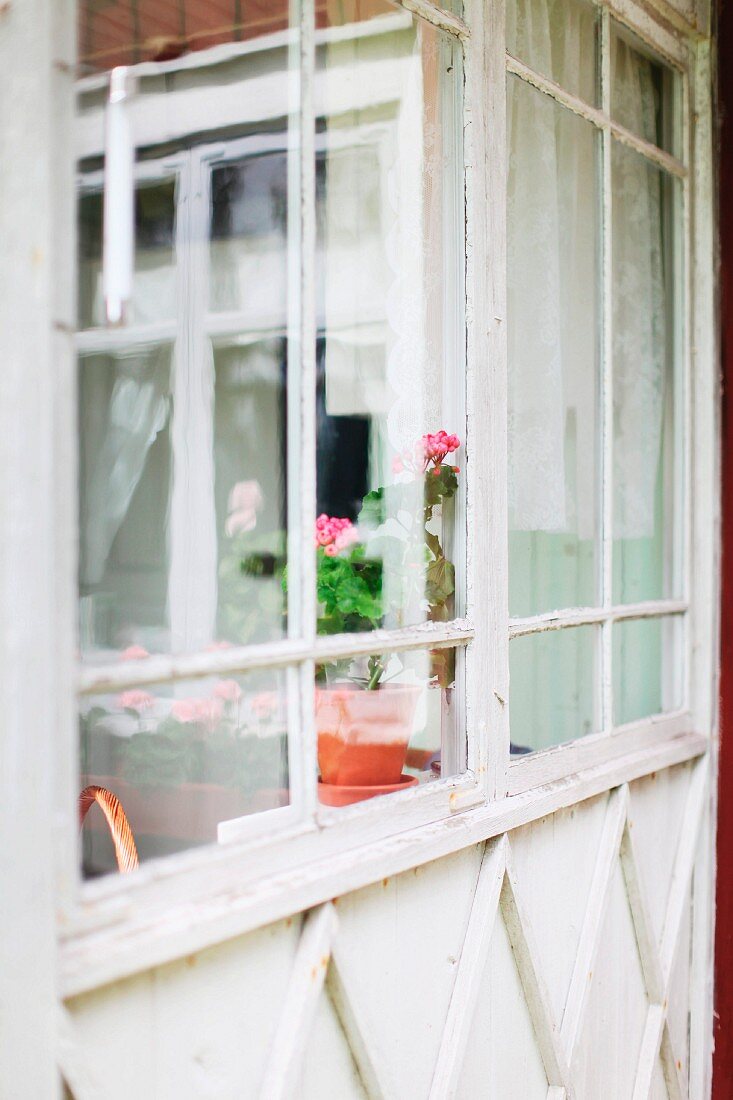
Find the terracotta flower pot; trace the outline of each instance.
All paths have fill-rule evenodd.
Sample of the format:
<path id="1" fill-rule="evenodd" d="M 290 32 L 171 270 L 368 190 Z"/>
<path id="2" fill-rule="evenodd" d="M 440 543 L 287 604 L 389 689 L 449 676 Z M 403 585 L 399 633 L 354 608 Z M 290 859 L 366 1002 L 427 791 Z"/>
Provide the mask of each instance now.
<path id="1" fill-rule="evenodd" d="M 400 783 L 421 688 L 413 685 L 387 685 L 372 691 L 362 690 L 350 687 L 319 689 L 316 693 L 316 721 L 318 736 L 318 758 L 323 784 L 346 786 L 382 786 Z"/>

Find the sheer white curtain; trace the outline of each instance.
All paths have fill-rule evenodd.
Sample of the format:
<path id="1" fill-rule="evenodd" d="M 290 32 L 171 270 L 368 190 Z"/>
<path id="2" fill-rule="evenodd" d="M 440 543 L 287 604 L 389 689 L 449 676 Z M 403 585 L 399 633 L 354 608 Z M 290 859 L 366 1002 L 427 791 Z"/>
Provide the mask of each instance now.
<path id="1" fill-rule="evenodd" d="M 170 412 L 170 349 L 167 345 L 150 348 L 138 348 L 107 354 L 114 364 L 114 378 L 108 398 L 109 374 L 94 364 L 85 372 L 82 391 L 81 434 L 93 450 L 83 471 L 83 513 L 81 559 L 81 580 L 84 585 L 96 585 L 102 581 L 113 543 L 126 517 L 134 494 L 144 472 L 149 451 L 158 435 L 167 425 Z"/>
<path id="2" fill-rule="evenodd" d="M 572 532 L 582 539 L 592 539 L 596 527 L 597 467 L 597 358 L 600 341 L 599 278 L 598 146 L 583 136 L 584 123 L 517 78 L 508 79 L 509 178 L 508 183 L 509 263 L 509 419 L 510 529 L 517 531 Z M 662 272 L 662 230 L 658 176 L 641 157 L 631 154 L 613 160 L 614 381 L 616 536 L 629 538 L 653 534 L 655 490 L 662 420 L 665 349 L 665 305 Z M 515 53 L 531 67 L 588 96 L 596 85 L 591 6 L 547 0 L 521 0 L 508 8 L 508 38 Z M 638 121 L 637 132 L 647 132 L 655 94 L 650 64 L 619 40 L 613 54 L 612 86 L 624 99 L 626 124 Z"/>

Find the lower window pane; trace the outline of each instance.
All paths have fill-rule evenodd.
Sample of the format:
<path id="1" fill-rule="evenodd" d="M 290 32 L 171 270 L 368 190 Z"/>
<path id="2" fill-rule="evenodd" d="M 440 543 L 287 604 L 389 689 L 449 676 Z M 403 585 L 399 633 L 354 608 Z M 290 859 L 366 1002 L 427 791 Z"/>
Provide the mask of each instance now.
<path id="1" fill-rule="evenodd" d="M 597 627 L 585 626 L 535 634 L 514 639 L 510 644 L 510 706 L 511 752 L 517 755 L 570 741 L 600 731 L 598 702 L 600 631 Z"/>
<path id="2" fill-rule="evenodd" d="M 219 823 L 289 804 L 289 792 L 286 672 L 269 670 L 228 678 L 209 678 L 85 698 L 81 710 L 81 789 L 98 788 L 117 797 L 126 816 L 140 861 L 217 841 Z M 96 792 L 90 791 L 86 799 L 90 805 L 82 831 L 83 872 L 89 877 L 119 869 L 113 835 L 125 825 L 119 817 L 111 829 L 100 810 L 91 804 Z M 105 802 L 104 793 L 96 801 Z"/>
<path id="3" fill-rule="evenodd" d="M 316 724 L 318 741 L 319 799 L 323 805 L 344 806 L 462 772 L 466 766 L 465 743 L 458 743 L 456 679 L 462 677 L 462 650 L 440 649 L 396 654 L 380 654 L 322 665 L 317 670 L 316 695 Z"/>
<path id="4" fill-rule="evenodd" d="M 680 710 L 684 704 L 681 634 L 684 622 L 678 615 L 655 618 L 623 621 L 615 624 L 613 636 L 614 700 L 614 725 L 622 725 L 659 713 Z"/>

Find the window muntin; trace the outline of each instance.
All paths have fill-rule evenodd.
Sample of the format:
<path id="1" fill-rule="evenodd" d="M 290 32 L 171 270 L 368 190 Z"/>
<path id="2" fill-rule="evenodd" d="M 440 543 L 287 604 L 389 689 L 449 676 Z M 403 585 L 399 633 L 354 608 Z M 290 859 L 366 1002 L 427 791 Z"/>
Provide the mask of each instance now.
<path id="1" fill-rule="evenodd" d="M 80 184 L 85 268 L 80 292 L 81 514 L 92 545 L 105 513 L 113 516 L 94 572 L 84 565 L 92 551 L 81 554 L 82 780 L 127 796 L 143 859 L 242 834 L 249 818 L 296 823 L 316 807 L 316 776 L 304 766 L 319 735 L 319 718 L 334 691 L 351 730 L 378 726 L 379 742 L 390 744 L 392 718 L 406 729 L 401 782 L 392 786 L 443 789 L 434 781 L 466 770 L 462 641 L 473 632 L 455 616 L 463 611 L 462 518 L 466 485 L 451 457 L 465 443 L 463 282 L 462 47 L 458 40 L 393 5 L 354 8 L 347 20 L 316 17 L 314 116 L 309 123 L 297 102 L 298 27 L 258 43 L 234 33 L 231 50 L 200 54 L 180 69 L 172 59 L 163 85 L 155 67 L 142 67 L 129 114 L 136 148 L 136 271 L 125 327 L 110 330 L 102 325 L 100 246 L 103 82 L 94 77 L 82 84 Z M 386 593 L 376 615 L 352 616 L 321 633 L 314 551 L 316 513 L 356 520 L 365 500 L 364 543 Z M 190 787 L 222 786 L 223 759 L 243 759 L 249 772 L 239 811 L 195 828 Z M 252 713 L 262 677 L 273 679 L 281 722 L 269 756 Z M 354 685 L 378 672 L 377 715 L 359 716 Z M 85 857 L 89 875 L 110 869 L 110 845 Z M 445 427 L 454 441 L 427 454 L 422 436 Z M 170 807 L 176 830 L 141 810 L 144 802 Z M 299 310 L 302 283 L 315 289 L 312 316 Z M 169 199 L 166 205 L 140 201 L 156 186 Z M 397 312 L 411 313 L 412 331 L 397 332 Z M 340 455 L 335 448 L 330 414 L 341 422 Z M 372 781 L 360 799 L 390 786 Z M 271 109 L 257 86 L 274 89 Z M 390 717 L 388 696 L 403 697 Z M 340 800 L 322 796 L 326 814 Z M 378 646 L 361 635 L 378 628 Z M 411 308 L 395 312 L 400 292 Z M 311 139 L 300 141 L 301 116 Z M 299 660 L 287 676 L 276 670 Z M 309 366 L 311 331 L 316 360 Z"/>
<path id="2" fill-rule="evenodd" d="M 545 54 L 539 49 L 543 24 L 539 16 L 517 23 L 530 37 L 515 43 L 522 65 L 509 54 L 509 310 L 510 546 L 523 546 L 516 533 L 517 501 L 533 501 L 531 490 L 538 487 L 535 531 L 524 538 L 524 553 L 510 554 L 511 741 L 516 755 L 665 713 L 681 713 L 686 703 L 683 637 L 686 619 L 683 503 L 685 499 L 683 221 L 687 169 L 668 153 L 680 151 L 681 75 L 602 11 L 596 70 L 603 92 L 599 111 L 592 97 L 577 99 L 578 75 L 589 58 L 578 59 L 561 89 L 549 83 L 526 59 L 552 55 L 552 36 L 545 18 Z M 556 331 L 542 321 L 549 279 L 520 278 L 520 258 L 530 257 L 528 224 L 513 212 L 519 194 L 541 228 L 560 223 L 556 194 L 572 195 L 585 216 L 571 221 L 575 233 L 591 230 L 596 248 L 584 251 L 573 241 L 571 262 L 560 266 L 569 233 L 559 233 L 553 264 L 568 300 L 588 298 L 592 304 L 578 322 L 562 327 L 560 310 L 552 314 Z M 537 434 L 530 435 L 532 399 L 519 383 L 530 367 L 533 345 L 544 338 L 549 348 L 539 377 L 549 376 Z M 589 330 L 596 325 L 596 344 L 588 337 L 580 352 L 596 369 L 576 371 L 589 388 L 583 416 L 567 416 L 578 401 L 572 366 L 579 334 Z M 546 512 L 559 500 L 570 505 L 554 533 Z M 600 549 L 595 562 L 576 537 L 585 513 L 585 538 Z M 582 141 L 585 129 L 595 132 L 595 162 Z M 570 426 L 580 440 L 579 423 L 586 439 L 577 450 L 567 446 Z M 560 477 L 569 457 L 580 474 L 574 481 Z M 542 173 L 526 151 L 542 149 L 545 135 Z M 570 639 L 588 635 L 580 657 Z M 553 395 L 564 412 L 553 427 Z M 566 495 L 550 493 L 553 476 Z M 524 101 L 524 133 L 517 129 Z M 581 506 L 596 493 L 597 507 Z M 528 316 L 541 322 L 526 330 Z M 579 675 L 586 664 L 594 675 Z"/>

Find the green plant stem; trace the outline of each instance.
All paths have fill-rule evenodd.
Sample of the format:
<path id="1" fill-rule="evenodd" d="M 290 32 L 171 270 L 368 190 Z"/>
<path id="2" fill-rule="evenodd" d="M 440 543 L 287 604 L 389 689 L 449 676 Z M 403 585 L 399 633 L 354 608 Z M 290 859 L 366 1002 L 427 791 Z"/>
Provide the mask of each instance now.
<path id="1" fill-rule="evenodd" d="M 369 666 L 371 670 L 371 674 L 366 686 L 366 690 L 374 690 L 378 687 L 381 677 L 386 670 L 381 657 L 369 660 Z"/>

